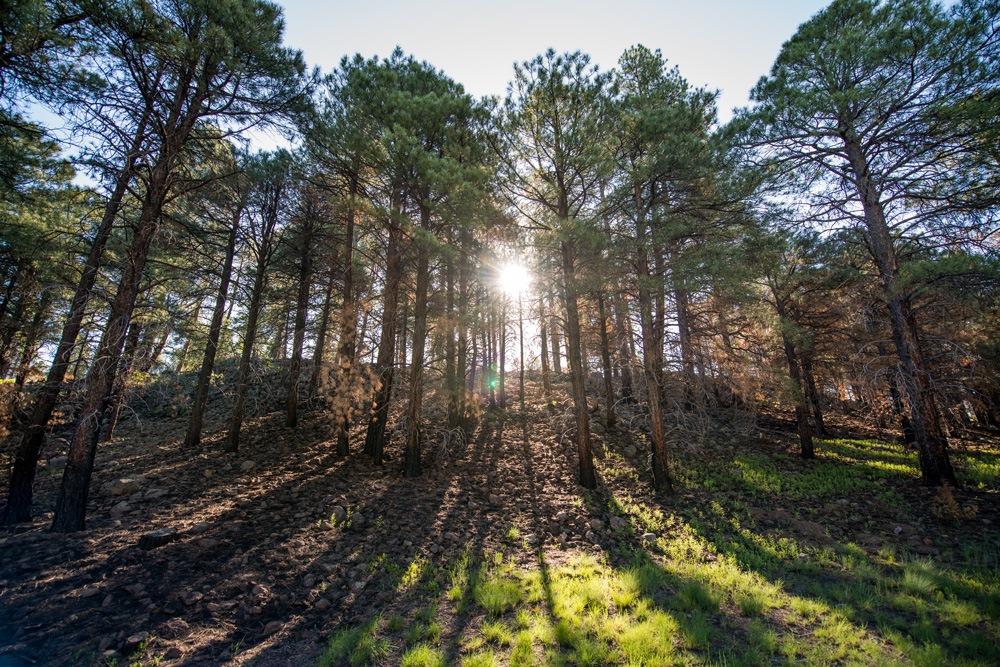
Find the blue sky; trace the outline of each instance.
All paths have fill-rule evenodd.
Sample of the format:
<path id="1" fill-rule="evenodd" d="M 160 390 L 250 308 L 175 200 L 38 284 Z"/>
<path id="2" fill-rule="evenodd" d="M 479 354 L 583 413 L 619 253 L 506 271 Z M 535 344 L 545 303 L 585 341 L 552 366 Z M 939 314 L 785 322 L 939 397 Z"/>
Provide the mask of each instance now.
<path id="1" fill-rule="evenodd" d="M 419 59 L 428 61 L 465 86 L 474 95 L 503 95 L 515 61 L 524 61 L 552 46 L 558 51 L 586 51 L 602 69 L 612 68 L 625 48 L 638 43 L 658 49 L 694 85 L 720 89 L 720 120 L 728 120 L 732 107 L 746 105 L 748 92 L 757 79 L 768 72 L 784 41 L 791 37 L 799 25 L 828 4 L 829 0 L 722 0 L 698 2 L 694 0 L 621 0 L 617 2 L 518 0 L 490 3 L 455 0 L 382 0 L 378 2 L 294 0 L 278 0 L 286 9 L 286 44 L 302 49 L 308 62 L 330 72 L 344 54 L 388 55 L 397 44 Z"/>

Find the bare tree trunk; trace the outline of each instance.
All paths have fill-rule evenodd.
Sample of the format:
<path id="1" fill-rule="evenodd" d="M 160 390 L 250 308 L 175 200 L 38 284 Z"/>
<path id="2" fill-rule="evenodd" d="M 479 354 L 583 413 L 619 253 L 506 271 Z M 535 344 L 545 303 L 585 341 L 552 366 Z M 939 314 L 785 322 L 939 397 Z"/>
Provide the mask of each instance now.
<path id="1" fill-rule="evenodd" d="M 314 397 L 320 386 L 327 343 L 334 285 L 334 273 L 331 271 L 327 281 L 320 321 L 313 357 L 313 368 L 308 393 L 310 397 Z"/>
<path id="2" fill-rule="evenodd" d="M 107 426 L 101 440 L 105 442 L 112 440 L 114 435 L 122 405 L 126 398 L 130 378 L 135 367 L 140 336 L 144 325 L 135 317 L 130 324 L 126 338 L 124 350 L 122 367 L 115 377 L 108 411 Z"/>
<path id="3" fill-rule="evenodd" d="M 597 481 L 590 441 L 589 419 L 581 347 L 580 325 L 577 298 L 573 251 L 569 242 L 564 240 L 561 244 L 561 252 L 566 314 L 567 351 L 570 368 L 577 427 L 580 483 L 583 487 L 590 489 L 596 488 Z"/>
<path id="4" fill-rule="evenodd" d="M 607 324 L 607 315 L 603 295 L 599 291 L 597 295 L 598 309 L 598 316 L 600 320 L 599 329 L 603 375 L 606 397 L 606 424 L 608 428 L 614 427 L 615 421 L 615 396 L 612 377 L 613 373 Z"/>
<path id="5" fill-rule="evenodd" d="M 295 428 L 298 421 L 299 379 L 301 372 L 302 355 L 313 268 L 313 256 L 312 247 L 317 221 L 307 212 L 303 221 L 303 231 L 300 238 L 301 244 L 301 258 L 293 336 L 293 350 L 289 375 L 286 427 Z"/>
<path id="6" fill-rule="evenodd" d="M 425 242 L 418 239 L 417 274 L 414 309 L 413 353 L 410 380 L 410 399 L 407 430 L 407 439 L 404 451 L 403 474 L 407 477 L 416 477 L 421 475 L 420 444 L 423 367 L 426 338 L 427 298 L 430 277 L 429 264 L 429 250 Z M 429 226 L 429 211 L 426 207 L 420 206 L 421 226 L 426 230 Z"/>
<path id="7" fill-rule="evenodd" d="M 556 320 L 555 308 L 550 309 L 550 329 L 553 363 L 553 369 L 556 375 L 561 375 L 562 371 L 561 366 L 560 341 L 560 335 Z M 551 290 L 549 290 L 548 298 L 551 305 L 555 306 L 555 300 Z"/>
<path id="8" fill-rule="evenodd" d="M 650 272 L 646 242 L 646 223 L 641 219 L 637 221 L 638 260 L 639 278 L 638 285 L 640 316 L 642 335 L 644 373 L 646 381 L 652 433 L 652 461 L 653 485 L 656 490 L 668 493 L 672 491 L 672 482 L 669 472 L 669 460 L 667 451 L 659 382 L 660 374 L 655 365 L 660 357 L 659 352 L 662 348 L 657 339 L 652 311 L 653 301 L 650 289 L 652 278 Z M 635 190 L 637 210 L 642 211 L 640 186 L 636 185 Z"/>
<path id="9" fill-rule="evenodd" d="M 539 319 L 541 354 L 540 356 L 542 369 L 543 391 L 546 398 L 550 396 L 552 391 L 550 370 L 548 356 L 546 318 L 544 303 L 544 297 L 539 295 Z"/>
<path id="10" fill-rule="evenodd" d="M 868 244 L 879 272 L 884 298 L 888 307 L 893 340 L 900 363 L 900 373 L 910 412 L 910 421 L 915 434 L 923 483 L 929 486 L 958 485 L 947 451 L 947 442 L 942 429 L 932 385 L 922 356 L 916 324 L 912 316 L 907 295 L 901 293 L 898 278 L 898 263 L 891 235 L 879 197 L 879 190 L 873 179 L 866 156 L 853 128 L 849 123 L 842 123 L 840 129 L 863 207 Z"/>
<path id="11" fill-rule="evenodd" d="M 632 370 L 635 356 L 630 353 L 629 340 L 630 336 L 626 326 L 626 320 L 625 305 L 619 295 L 615 295 L 613 299 L 613 306 L 615 317 L 615 327 L 618 346 L 617 353 L 621 376 L 622 392 L 622 399 L 624 403 L 632 403 L 633 399 L 633 385 Z"/>
<path id="12" fill-rule="evenodd" d="M 93 363 L 87 375 L 87 390 L 69 452 L 67 466 L 63 475 L 52 526 L 54 532 L 75 532 L 84 529 L 86 506 L 96 450 L 101 428 L 105 419 L 114 377 L 120 360 L 126 332 L 132 317 L 150 245 L 159 227 L 160 216 L 169 185 L 168 178 L 169 172 L 183 144 L 174 138 L 174 143 L 164 145 L 152 172 L 132 244 L 126 256 L 121 281 L 112 304 L 106 328 Z"/>
<path id="13" fill-rule="evenodd" d="M 386 259 L 386 280 L 381 327 L 381 336 L 376 363 L 379 385 L 373 397 L 372 409 L 367 428 L 364 452 L 371 457 L 375 465 L 381 465 L 383 456 L 386 424 L 388 417 L 394 371 L 396 328 L 398 316 L 398 299 L 403 270 L 401 241 L 402 231 L 396 224 L 396 216 L 392 215 L 390 223 L 389 238 Z M 397 211 L 399 206 L 393 206 Z"/>
<path id="14" fill-rule="evenodd" d="M 828 437 L 828 433 L 823 418 L 819 395 L 812 370 L 812 360 L 810 354 L 803 353 L 801 361 L 803 377 L 807 399 L 808 399 L 817 433 L 822 437 Z"/>
<path id="15" fill-rule="evenodd" d="M 184 446 L 191 448 L 199 445 L 215 361 L 226 308 L 226 304 L 232 273 L 241 215 L 243 210 L 242 202 L 235 211 L 227 241 L 226 256 L 223 267 L 207 341 L 192 407 L 192 411 L 185 437 Z"/>
<path id="16" fill-rule="evenodd" d="M 350 391 L 350 387 L 356 375 L 357 327 L 357 310 L 354 291 L 354 242 L 356 215 L 354 199 L 358 189 L 358 178 L 351 178 L 349 184 L 349 198 L 345 236 L 343 287 L 343 307 L 341 323 L 341 332 L 337 354 L 337 381 L 340 395 L 334 397 L 334 409 L 336 452 L 338 456 L 346 456 L 349 452 L 349 431 L 353 403 Z M 366 310 L 362 332 L 366 327 L 368 314 Z"/>

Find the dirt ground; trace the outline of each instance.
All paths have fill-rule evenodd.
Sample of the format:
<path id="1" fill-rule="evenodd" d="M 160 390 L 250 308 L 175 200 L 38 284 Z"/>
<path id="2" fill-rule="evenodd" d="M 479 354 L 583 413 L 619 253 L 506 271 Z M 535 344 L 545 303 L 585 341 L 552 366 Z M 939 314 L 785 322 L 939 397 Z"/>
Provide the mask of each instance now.
<path id="1" fill-rule="evenodd" d="M 511 526 L 516 526 L 527 544 L 546 544 L 547 556 L 585 552 L 600 555 L 623 541 L 641 538 L 591 528 L 595 519 L 607 525 L 606 503 L 581 503 L 584 490 L 575 483 L 577 465 L 567 409 L 530 401 L 523 415 L 515 402 L 506 410 L 487 410 L 471 442 L 443 444 L 443 432 L 430 432 L 423 477 L 408 480 L 399 473 L 398 434 L 388 449 L 390 459 L 379 469 L 357 451 L 364 438 L 359 426 L 352 438 L 354 453 L 345 460 L 333 457 L 332 423 L 320 410 L 308 411 L 296 430 L 284 428 L 280 411 L 246 424 L 239 454 L 221 453 L 222 425 L 209 423 L 201 449 L 191 452 L 180 447 L 187 419 L 130 421 L 99 451 L 85 531 L 67 536 L 47 533 L 60 471 L 39 472 L 34 523 L 0 535 L 0 665 L 125 664 L 137 651 L 161 665 L 313 665 L 331 629 L 383 612 L 407 614 L 414 600 L 394 595 L 380 563 L 393 562 L 403 568 L 420 556 L 440 565 L 467 549 L 483 554 L 499 547 Z M 792 451 L 793 424 L 778 414 L 761 417 L 752 444 L 724 431 L 709 448 L 682 456 L 723 457 L 727 447 L 758 447 L 765 451 Z M 595 435 L 596 451 L 617 450 L 646 479 L 646 453 L 636 446 L 636 426 L 627 424 Z M 670 511 L 710 500 L 710 493 L 683 489 L 660 502 Z M 893 508 L 870 508 L 864 518 L 906 523 Z M 139 548 L 143 534 L 172 530 L 157 549 Z M 781 517 L 775 508 L 761 508 L 758 519 L 777 527 Z M 836 529 L 851 538 L 859 531 L 846 516 L 837 518 Z M 834 420 L 834 428 L 847 434 L 852 425 Z M 916 539 L 888 532 L 881 539 Z M 602 481 L 598 497 L 617 482 Z M 537 557 L 525 549 L 525 563 Z"/>

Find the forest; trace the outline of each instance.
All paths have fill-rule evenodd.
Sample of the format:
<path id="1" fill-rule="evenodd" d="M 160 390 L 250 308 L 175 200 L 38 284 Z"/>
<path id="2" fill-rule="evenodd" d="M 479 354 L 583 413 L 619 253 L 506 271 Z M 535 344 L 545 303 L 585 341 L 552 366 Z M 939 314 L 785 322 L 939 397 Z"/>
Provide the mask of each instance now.
<path id="1" fill-rule="evenodd" d="M 1000 655 L 1000 1 L 835 0 L 792 34 L 731 120 L 719 122 L 718 91 L 691 85 L 660 49 L 632 45 L 611 69 L 596 67 L 586 53 L 547 51 L 514 65 L 506 96 L 476 98 L 436 67 L 398 48 L 387 56 L 348 55 L 326 72 L 283 43 L 283 9 L 267 0 L 23 0 L 0 9 L 0 665 L 670 665 L 997 665 Z M 264 134 L 281 137 L 284 148 L 258 149 Z"/>

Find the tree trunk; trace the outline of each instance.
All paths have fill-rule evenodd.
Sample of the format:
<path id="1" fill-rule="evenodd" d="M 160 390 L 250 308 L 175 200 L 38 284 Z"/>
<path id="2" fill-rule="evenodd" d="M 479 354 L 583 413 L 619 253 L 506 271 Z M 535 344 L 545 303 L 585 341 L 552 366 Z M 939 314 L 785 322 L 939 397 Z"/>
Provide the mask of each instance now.
<path id="1" fill-rule="evenodd" d="M 304 227 L 301 237 L 302 251 L 299 275 L 293 336 L 293 348 L 289 376 L 287 409 L 285 427 L 295 428 L 298 422 L 299 378 L 301 371 L 302 354 L 313 269 L 313 253 L 311 247 L 313 242 L 316 222 L 308 213 L 303 223 Z"/>
<path id="2" fill-rule="evenodd" d="M 40 304 L 36 310 L 32 320 L 25 333 L 21 354 L 15 377 L 15 387 L 17 392 L 22 391 L 33 360 L 38 350 L 39 340 L 52 299 L 52 290 L 45 290 L 42 294 Z"/>
<path id="3" fill-rule="evenodd" d="M 863 207 L 869 247 L 880 275 L 882 290 L 889 311 L 892 336 L 900 363 L 901 379 L 909 407 L 911 424 L 915 434 L 923 483 L 929 486 L 958 485 L 947 452 L 947 443 L 941 426 L 932 385 L 922 357 L 916 325 L 911 313 L 907 295 L 901 293 L 898 283 L 898 263 L 891 235 L 875 183 L 861 145 L 852 126 L 842 122 L 841 132 Z"/>
<path id="4" fill-rule="evenodd" d="M 540 338 L 541 352 L 540 357 L 542 370 L 543 392 L 546 399 L 550 397 L 552 392 L 550 369 L 548 358 L 546 318 L 544 303 L 544 297 L 539 295 L 539 318 Z"/>
<path id="5" fill-rule="evenodd" d="M 68 455 L 67 466 L 63 475 L 52 526 L 53 532 L 75 532 L 84 529 L 86 506 L 96 450 L 101 428 L 105 419 L 113 381 L 120 359 L 127 329 L 131 320 L 150 246 L 159 227 L 160 217 L 169 186 L 169 174 L 184 143 L 183 137 L 167 137 L 150 176 L 145 199 L 131 246 L 126 256 L 117 293 L 112 303 L 106 328 L 93 363 L 87 375 L 87 390 Z"/>
<path id="6" fill-rule="evenodd" d="M 308 393 L 310 397 L 314 397 L 319 389 L 323 372 L 323 367 L 327 343 L 334 285 L 334 273 L 331 271 L 327 281 L 320 321 L 313 357 L 313 366 Z"/>
<path id="7" fill-rule="evenodd" d="M 349 452 L 349 431 L 353 402 L 350 389 L 356 375 L 357 309 L 354 298 L 354 239 L 356 214 L 354 202 L 358 187 L 358 178 L 351 178 L 349 184 L 349 195 L 345 236 L 343 285 L 343 306 L 341 324 L 341 332 L 337 354 L 337 379 L 338 395 L 334 397 L 334 411 L 336 450 L 337 456 L 346 456 Z M 364 323 L 367 324 L 367 310 Z"/>
<path id="8" fill-rule="evenodd" d="M 802 354 L 802 370 L 805 386 L 806 394 L 811 410 L 817 433 L 824 438 L 829 436 L 823 418 L 819 395 L 812 370 L 812 360 L 810 354 Z"/>
<path id="9" fill-rule="evenodd" d="M 560 336 L 556 320 L 555 301 L 551 290 L 549 290 L 548 299 L 553 308 L 550 312 L 550 331 L 552 351 L 553 370 L 556 375 L 561 375 L 562 371 L 561 367 Z"/>
<path id="10" fill-rule="evenodd" d="M 364 452 L 371 457 L 375 465 L 382 465 L 386 425 L 388 418 L 394 372 L 395 348 L 399 290 L 403 270 L 401 241 L 402 231 L 395 223 L 397 217 L 394 213 L 391 217 L 386 260 L 386 283 L 383 301 L 382 326 L 376 368 L 380 385 L 373 396 L 372 409 L 367 428 Z"/>
<path id="11" fill-rule="evenodd" d="M 130 378 L 135 367 L 140 336 L 144 326 L 136 317 L 130 324 L 126 338 L 121 369 L 116 375 L 112 390 L 111 403 L 108 412 L 107 426 L 101 440 L 105 442 L 112 440 L 123 403 L 126 399 Z"/>
<path id="12" fill-rule="evenodd" d="M 577 428 L 580 483 L 583 487 L 590 489 L 596 488 L 597 481 L 590 441 L 589 417 L 582 358 L 579 314 L 578 309 L 573 251 L 568 241 L 561 241 L 561 253 L 566 315 L 567 353 L 570 369 Z"/>
<path id="13" fill-rule="evenodd" d="M 611 361 L 611 356 L 609 338 L 607 327 L 607 316 L 603 294 L 597 293 L 598 315 L 600 322 L 599 329 L 603 375 L 606 397 L 606 424 L 609 429 L 615 425 L 615 395 L 613 385 L 613 369 Z"/>
<path id="14" fill-rule="evenodd" d="M 403 470 L 404 477 L 416 477 L 421 475 L 421 453 L 420 448 L 422 388 L 424 357 L 426 338 L 427 298 L 430 277 L 429 264 L 429 249 L 423 240 L 418 239 L 417 274 L 414 309 L 413 351 L 410 379 L 410 397 L 407 430 L 407 439 L 404 451 Z M 424 206 L 420 206 L 421 226 L 425 231 L 429 226 L 429 210 Z"/>
<path id="15" fill-rule="evenodd" d="M 652 313 L 653 301 L 650 289 L 653 282 L 649 266 L 645 235 L 646 225 L 641 219 L 637 221 L 638 239 L 638 287 L 643 356 L 644 374 L 647 388 L 652 436 L 652 459 L 653 487 L 660 492 L 672 493 L 672 482 L 669 471 L 669 460 L 667 451 L 659 382 L 659 374 L 655 365 L 658 358 L 658 345 Z M 636 185 L 635 192 L 636 203 L 641 205 L 640 188 Z M 643 210 L 641 206 L 637 206 L 637 210 Z"/>
<path id="16" fill-rule="evenodd" d="M 231 279 L 241 216 L 243 208 L 242 203 L 235 210 L 227 242 L 226 253 L 207 341 L 192 407 L 192 411 L 185 437 L 184 446 L 192 448 L 199 445 L 215 361 L 225 313 L 228 291 Z"/>
<path id="17" fill-rule="evenodd" d="M 626 324 L 626 306 L 620 296 L 616 294 L 613 299 L 613 307 L 616 321 L 615 325 L 618 348 L 617 354 L 620 369 L 622 390 L 622 403 L 633 403 L 633 383 L 632 372 L 634 357 L 631 353 L 629 343 L 630 336 Z"/>

